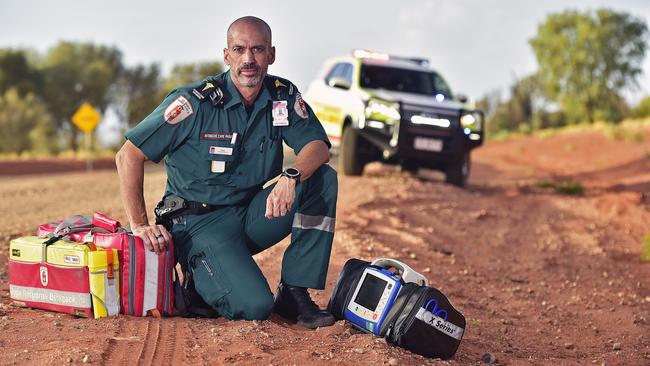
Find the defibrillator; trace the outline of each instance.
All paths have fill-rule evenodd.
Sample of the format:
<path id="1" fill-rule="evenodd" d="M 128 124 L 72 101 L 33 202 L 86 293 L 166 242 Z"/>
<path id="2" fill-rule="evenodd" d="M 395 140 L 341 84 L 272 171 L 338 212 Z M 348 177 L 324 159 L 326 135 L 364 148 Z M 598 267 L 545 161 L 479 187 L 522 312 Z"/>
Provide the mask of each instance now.
<path id="1" fill-rule="evenodd" d="M 372 264 L 364 269 L 351 298 L 345 309 L 345 319 L 357 328 L 363 331 L 379 335 L 383 323 L 397 296 L 405 283 L 411 282 L 428 287 L 428 279 L 407 265 L 394 259 L 381 258 L 372 262 Z"/>

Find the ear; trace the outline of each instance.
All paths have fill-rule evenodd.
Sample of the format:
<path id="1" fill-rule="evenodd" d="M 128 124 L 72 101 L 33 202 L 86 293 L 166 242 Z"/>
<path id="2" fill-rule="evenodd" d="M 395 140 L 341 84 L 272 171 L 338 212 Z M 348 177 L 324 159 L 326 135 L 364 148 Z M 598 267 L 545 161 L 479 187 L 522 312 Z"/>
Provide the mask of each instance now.
<path id="1" fill-rule="evenodd" d="M 272 47 L 271 48 L 269 54 L 269 60 L 268 64 L 270 65 L 274 63 L 275 59 L 275 53 L 276 51 L 274 46 Z"/>
<path id="2" fill-rule="evenodd" d="M 223 54 L 224 62 L 227 66 L 230 66 L 229 55 L 229 50 L 228 48 L 224 48 L 223 50 Z"/>

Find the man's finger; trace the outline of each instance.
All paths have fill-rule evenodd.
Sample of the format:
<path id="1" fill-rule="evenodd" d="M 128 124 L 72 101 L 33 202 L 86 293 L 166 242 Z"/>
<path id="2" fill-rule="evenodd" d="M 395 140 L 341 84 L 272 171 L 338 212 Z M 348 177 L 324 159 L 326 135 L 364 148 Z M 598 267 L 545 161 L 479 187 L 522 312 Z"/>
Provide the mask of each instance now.
<path id="1" fill-rule="evenodd" d="M 272 218 L 272 211 L 271 207 L 272 207 L 271 201 L 271 197 L 269 196 L 267 199 L 266 204 L 265 217 L 268 219 Z"/>
<path id="2" fill-rule="evenodd" d="M 277 199 L 276 201 L 275 199 L 273 206 L 273 216 L 275 217 L 279 217 L 280 215 L 280 204 Z"/>
<path id="3" fill-rule="evenodd" d="M 142 239 L 144 247 L 148 250 L 150 251 L 154 251 L 154 249 L 151 243 L 151 242 L 148 237 L 144 238 L 144 236 Z"/>
<path id="4" fill-rule="evenodd" d="M 170 233 L 168 232 L 164 226 L 159 225 L 160 231 L 163 237 L 164 241 L 162 241 L 161 249 L 163 250 L 163 251 L 167 249 L 169 245 L 172 241 L 172 237 Z"/>
<path id="5" fill-rule="evenodd" d="M 148 239 L 151 244 L 150 249 L 151 251 L 156 252 L 157 252 L 158 248 L 158 239 L 154 233 L 153 230 L 148 230 L 146 233 Z"/>

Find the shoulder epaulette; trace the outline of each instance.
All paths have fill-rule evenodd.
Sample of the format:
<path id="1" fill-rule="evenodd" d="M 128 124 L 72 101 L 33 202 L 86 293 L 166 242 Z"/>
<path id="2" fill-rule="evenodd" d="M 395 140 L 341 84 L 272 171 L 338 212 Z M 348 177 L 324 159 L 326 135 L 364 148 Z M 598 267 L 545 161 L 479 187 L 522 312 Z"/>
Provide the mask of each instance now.
<path id="1" fill-rule="evenodd" d="M 278 77 L 271 75 L 267 75 L 266 80 L 266 84 L 268 89 L 271 94 L 277 96 L 276 100 L 287 99 L 292 96 L 293 96 L 297 88 L 289 81 L 283 78 Z"/>
<path id="2" fill-rule="evenodd" d="M 208 100 L 215 107 L 222 107 L 227 101 L 227 95 L 224 91 L 224 83 L 218 78 L 209 78 L 205 80 L 196 88 L 192 89 L 193 95 L 202 102 Z"/>

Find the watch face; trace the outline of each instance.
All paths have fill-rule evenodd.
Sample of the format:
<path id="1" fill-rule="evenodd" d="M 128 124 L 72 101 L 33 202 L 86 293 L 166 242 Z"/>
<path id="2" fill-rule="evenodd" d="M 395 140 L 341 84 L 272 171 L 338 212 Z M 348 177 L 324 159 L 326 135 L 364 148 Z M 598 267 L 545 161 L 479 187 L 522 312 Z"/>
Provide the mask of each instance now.
<path id="1" fill-rule="evenodd" d="M 288 168 L 285 170 L 285 174 L 290 177 L 293 178 L 299 177 L 300 173 L 296 168 Z"/>

